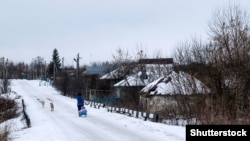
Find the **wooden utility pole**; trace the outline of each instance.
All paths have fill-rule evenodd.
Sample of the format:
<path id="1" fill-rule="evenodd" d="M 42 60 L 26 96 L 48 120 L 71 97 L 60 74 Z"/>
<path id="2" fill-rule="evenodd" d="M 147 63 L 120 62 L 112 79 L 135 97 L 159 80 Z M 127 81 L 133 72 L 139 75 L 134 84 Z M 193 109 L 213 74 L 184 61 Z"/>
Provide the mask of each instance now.
<path id="1" fill-rule="evenodd" d="M 62 57 L 62 66 L 63 70 L 65 70 L 64 65 L 64 57 Z"/>
<path id="2" fill-rule="evenodd" d="M 8 63 L 8 59 L 7 59 L 4 66 L 5 68 L 5 79 L 7 79 L 8 75 L 8 66 L 7 68 Z"/>
<path id="3" fill-rule="evenodd" d="M 76 68 L 77 66 L 76 70 L 77 72 L 76 73 L 76 77 L 79 77 L 79 59 L 80 61 L 79 53 L 78 53 L 76 58 L 74 58 L 74 60 L 76 63 Z"/>

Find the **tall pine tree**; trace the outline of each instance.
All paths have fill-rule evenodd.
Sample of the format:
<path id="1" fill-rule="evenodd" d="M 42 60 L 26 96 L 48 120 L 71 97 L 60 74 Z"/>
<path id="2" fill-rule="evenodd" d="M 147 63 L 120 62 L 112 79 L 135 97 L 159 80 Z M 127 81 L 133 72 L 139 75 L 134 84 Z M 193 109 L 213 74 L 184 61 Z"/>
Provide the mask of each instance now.
<path id="1" fill-rule="evenodd" d="M 49 76 L 55 76 L 55 73 L 60 70 L 61 66 L 61 60 L 60 60 L 58 51 L 56 48 L 53 50 L 52 59 L 49 64 L 48 66 L 48 70 Z"/>

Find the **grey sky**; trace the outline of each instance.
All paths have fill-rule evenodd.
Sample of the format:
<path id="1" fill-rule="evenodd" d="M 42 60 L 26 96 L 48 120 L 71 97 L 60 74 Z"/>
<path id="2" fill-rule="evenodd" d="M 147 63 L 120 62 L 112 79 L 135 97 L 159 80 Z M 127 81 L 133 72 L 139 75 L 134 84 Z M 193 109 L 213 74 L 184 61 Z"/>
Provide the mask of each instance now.
<path id="1" fill-rule="evenodd" d="M 133 57 L 138 48 L 145 50 L 148 57 L 154 57 L 160 52 L 163 57 L 171 57 L 172 51 L 177 43 L 184 40 L 189 39 L 194 36 L 205 37 L 208 30 L 208 21 L 211 20 L 213 12 L 218 8 L 229 5 L 230 0 L 93 0 L 89 1 L 85 0 L 2 0 L 0 3 L 0 57 L 4 57 L 15 62 L 21 62 L 30 63 L 32 59 L 41 56 L 48 62 L 51 60 L 53 49 L 57 48 L 59 52 L 59 56 L 65 58 L 65 65 L 73 65 L 73 60 L 79 52 L 81 58 L 80 63 L 85 64 L 96 61 L 109 61 L 113 59 L 112 55 L 116 54 L 118 48 L 129 51 Z M 246 9 L 250 9 L 250 1 L 246 0 L 238 0 L 237 3 L 240 3 Z"/>

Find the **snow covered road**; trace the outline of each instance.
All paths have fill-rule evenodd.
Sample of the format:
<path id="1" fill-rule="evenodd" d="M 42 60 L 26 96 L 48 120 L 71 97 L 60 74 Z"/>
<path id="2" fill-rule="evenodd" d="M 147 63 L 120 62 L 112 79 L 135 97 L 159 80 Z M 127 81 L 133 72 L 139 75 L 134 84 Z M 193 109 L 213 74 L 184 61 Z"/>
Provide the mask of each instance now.
<path id="1" fill-rule="evenodd" d="M 185 127 L 164 125 L 164 124 L 147 121 L 115 113 L 109 113 L 105 108 L 95 109 L 86 105 L 88 112 L 87 117 L 78 117 L 77 110 L 76 99 L 63 96 L 52 87 L 38 80 L 11 80 L 11 89 L 23 98 L 26 105 L 26 109 L 31 121 L 31 128 L 24 129 L 15 131 L 12 136 L 14 141 L 64 141 L 130 141 L 153 141 L 157 140 L 164 141 L 176 141 L 185 140 Z M 53 101 L 55 107 L 55 111 L 50 111 L 49 103 Z M 45 106 L 43 109 L 40 101 L 45 100 Z"/>

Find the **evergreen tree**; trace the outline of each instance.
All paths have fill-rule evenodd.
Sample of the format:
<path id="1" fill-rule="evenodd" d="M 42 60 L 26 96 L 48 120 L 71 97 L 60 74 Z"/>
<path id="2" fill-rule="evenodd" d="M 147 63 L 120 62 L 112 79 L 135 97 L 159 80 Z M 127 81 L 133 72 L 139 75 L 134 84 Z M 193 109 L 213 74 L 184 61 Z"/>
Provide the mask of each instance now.
<path id="1" fill-rule="evenodd" d="M 58 50 L 55 48 L 53 51 L 52 59 L 49 64 L 48 67 L 48 72 L 50 76 L 53 76 L 54 75 L 54 71 L 55 73 L 59 71 L 61 67 L 61 59 L 60 61 Z"/>

